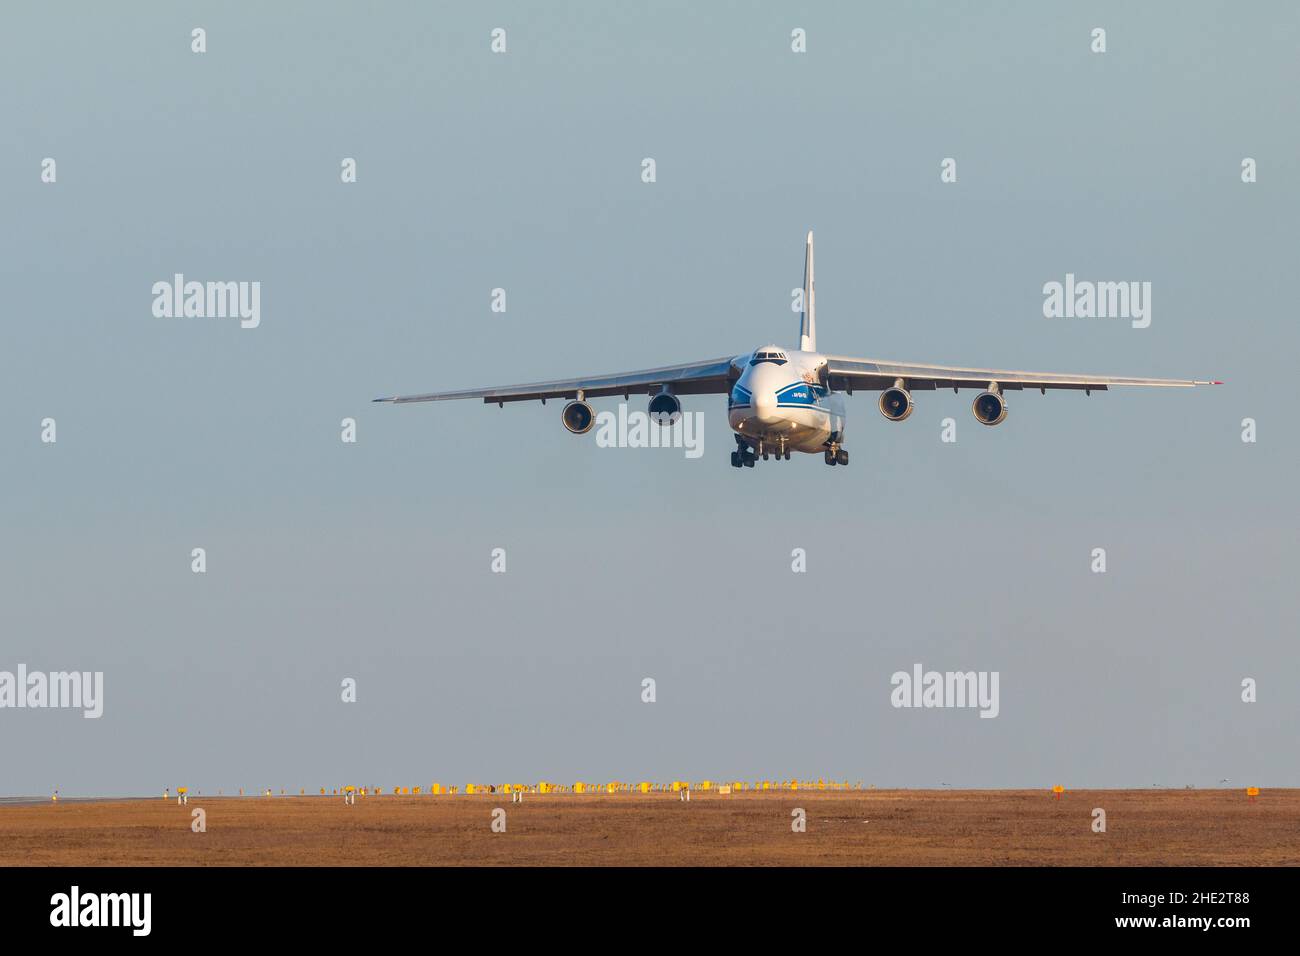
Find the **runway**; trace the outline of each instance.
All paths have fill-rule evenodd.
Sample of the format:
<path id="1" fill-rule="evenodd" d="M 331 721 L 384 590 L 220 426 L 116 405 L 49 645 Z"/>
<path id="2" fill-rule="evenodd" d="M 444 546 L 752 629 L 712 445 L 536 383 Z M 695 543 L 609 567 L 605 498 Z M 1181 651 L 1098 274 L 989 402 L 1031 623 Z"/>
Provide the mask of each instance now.
<path id="1" fill-rule="evenodd" d="M 373 866 L 378 865 L 860 865 L 871 866 L 948 865 L 1300 865 L 1300 790 L 1265 790 L 1253 801 L 1241 790 L 1136 790 L 1052 791 L 862 790 L 838 792 L 694 792 L 689 803 L 672 793 L 529 794 L 517 805 L 508 793 L 403 796 L 370 794 L 347 806 L 341 796 L 191 797 L 187 807 L 163 799 L 85 800 L 0 805 L 0 866 L 47 865 Z M 195 809 L 202 809 L 206 832 L 193 831 Z M 1097 809 L 1104 810 L 1105 832 L 1097 832 Z"/>

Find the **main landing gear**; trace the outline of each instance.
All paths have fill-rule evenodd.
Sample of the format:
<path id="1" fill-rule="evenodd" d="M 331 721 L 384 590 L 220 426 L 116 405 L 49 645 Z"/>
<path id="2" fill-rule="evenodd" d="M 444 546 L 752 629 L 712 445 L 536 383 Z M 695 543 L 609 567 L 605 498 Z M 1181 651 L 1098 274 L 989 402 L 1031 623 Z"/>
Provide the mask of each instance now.
<path id="1" fill-rule="evenodd" d="M 784 439 L 774 443 L 759 441 L 756 446 L 752 445 L 746 440 L 736 435 L 738 449 L 731 453 L 731 463 L 733 467 L 753 467 L 759 456 L 765 461 L 772 457 L 778 460 L 790 460 L 791 454 L 789 447 Z"/>
<path id="2" fill-rule="evenodd" d="M 847 466 L 849 462 L 849 457 L 847 451 L 837 445 L 833 445 L 825 451 L 824 456 L 825 465 L 833 466 L 837 465 Z"/>

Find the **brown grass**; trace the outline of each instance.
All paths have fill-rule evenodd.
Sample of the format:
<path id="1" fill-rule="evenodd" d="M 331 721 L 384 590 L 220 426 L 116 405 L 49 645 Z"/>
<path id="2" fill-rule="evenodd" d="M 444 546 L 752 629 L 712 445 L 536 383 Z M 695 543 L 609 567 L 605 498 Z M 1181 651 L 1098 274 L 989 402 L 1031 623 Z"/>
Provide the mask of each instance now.
<path id="1" fill-rule="evenodd" d="M 0 807 L 0 866 L 33 865 L 656 865 L 1300 865 L 1300 790 L 1267 790 L 1252 804 L 1240 790 L 1074 791 L 1057 800 L 1047 791 L 887 791 L 708 794 L 696 792 L 688 805 L 672 794 L 526 795 L 524 804 L 512 806 L 508 795 L 367 796 L 346 807 L 341 797 L 191 797 L 188 808 L 161 799 L 85 802 Z M 190 832 L 191 811 L 200 806 L 207 812 L 207 833 Z M 491 813 L 498 806 L 507 812 L 507 833 L 490 832 Z M 807 832 L 791 832 L 791 811 L 800 806 L 807 812 Z M 1106 809 L 1107 833 L 1092 833 L 1092 808 Z"/>

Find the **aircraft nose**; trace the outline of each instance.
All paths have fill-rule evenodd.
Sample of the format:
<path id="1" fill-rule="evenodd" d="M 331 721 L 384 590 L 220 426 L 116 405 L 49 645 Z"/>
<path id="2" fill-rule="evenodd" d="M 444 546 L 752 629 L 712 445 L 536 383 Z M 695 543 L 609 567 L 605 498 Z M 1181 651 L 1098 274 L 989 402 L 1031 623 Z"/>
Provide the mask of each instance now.
<path id="1" fill-rule="evenodd" d="M 774 423 L 777 419 L 777 401 L 775 392 L 769 389 L 754 392 L 752 399 L 755 417 L 764 424 Z"/>

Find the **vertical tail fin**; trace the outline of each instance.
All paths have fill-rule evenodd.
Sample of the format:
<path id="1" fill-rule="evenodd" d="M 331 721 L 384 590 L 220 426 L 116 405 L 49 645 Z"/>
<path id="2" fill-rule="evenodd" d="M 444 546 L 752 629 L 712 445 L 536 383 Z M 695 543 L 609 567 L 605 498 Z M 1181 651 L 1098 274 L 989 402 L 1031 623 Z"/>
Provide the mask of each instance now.
<path id="1" fill-rule="evenodd" d="M 803 310 L 801 314 L 800 347 L 801 351 L 816 351 L 815 309 L 814 258 L 814 246 L 813 233 L 810 229 L 807 235 L 804 281 L 803 288 Z"/>

